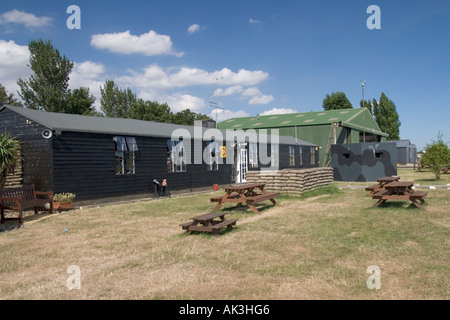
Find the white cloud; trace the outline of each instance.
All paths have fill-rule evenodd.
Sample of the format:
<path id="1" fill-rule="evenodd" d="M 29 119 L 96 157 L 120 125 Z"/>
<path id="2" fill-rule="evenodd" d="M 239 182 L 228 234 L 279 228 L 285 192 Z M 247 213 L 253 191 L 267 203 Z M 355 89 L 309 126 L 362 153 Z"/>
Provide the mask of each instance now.
<path id="1" fill-rule="evenodd" d="M 41 27 L 45 26 L 50 25 L 52 18 L 43 16 L 44 17 L 38 17 L 33 14 L 20 11 L 14 9 L 14 10 L 6 12 L 0 15 L 0 24 L 15 23 L 22 24 L 28 27 Z"/>
<path id="2" fill-rule="evenodd" d="M 144 69 L 144 73 L 138 73 L 130 70 L 131 76 L 122 76 L 117 79 L 118 82 L 140 88 L 153 88 L 162 89 L 181 88 L 191 86 L 204 86 L 217 84 L 217 79 L 221 79 L 221 84 L 236 86 L 248 86 L 257 84 L 263 82 L 268 78 L 268 73 L 261 71 L 249 71 L 244 69 L 234 72 L 226 68 L 218 71 L 210 72 L 201 69 L 184 67 L 175 72 L 171 72 L 175 69 L 165 70 L 155 64 Z"/>
<path id="3" fill-rule="evenodd" d="M 216 109 L 210 112 L 209 116 L 215 121 L 217 117 L 217 123 L 233 118 L 244 117 L 248 117 L 251 115 L 245 111 L 241 110 L 237 111 L 224 110 L 220 109 Z"/>
<path id="4" fill-rule="evenodd" d="M 255 20 L 257 19 L 250 18 L 249 21 L 250 24 L 258 24 L 262 22 L 259 20 Z"/>
<path id="5" fill-rule="evenodd" d="M 268 104 L 274 100 L 274 97 L 271 95 L 260 95 L 254 97 L 249 100 L 249 104 L 253 105 L 256 104 Z"/>
<path id="6" fill-rule="evenodd" d="M 294 113 L 298 113 L 298 112 L 292 109 L 286 108 L 273 108 L 273 109 L 266 111 L 260 114 L 261 116 L 268 115 L 289 114 Z"/>
<path id="7" fill-rule="evenodd" d="M 247 89 L 242 93 L 241 99 L 245 99 L 249 98 L 249 104 L 253 105 L 256 104 L 267 104 L 273 101 L 274 99 L 275 98 L 271 95 L 263 95 L 259 89 L 255 87 L 252 87 Z"/>
<path id="8" fill-rule="evenodd" d="M 18 45 L 13 41 L 8 41 L 0 40 L 0 82 L 4 85 L 8 92 L 16 95 L 16 91 L 18 90 L 17 80 L 20 78 L 26 78 L 30 76 L 32 72 L 30 68 L 26 65 L 29 63 L 30 53 L 27 46 L 22 46 Z"/>
<path id="9" fill-rule="evenodd" d="M 194 25 L 190 25 L 188 28 L 188 33 L 191 34 L 195 33 L 196 32 L 200 31 L 200 26 L 197 24 L 192 24 Z"/>
<path id="10" fill-rule="evenodd" d="M 220 88 L 214 91 L 213 96 L 229 96 L 234 95 L 243 91 L 243 87 L 239 85 L 237 85 L 228 88 L 224 90 L 225 89 Z"/>
<path id="11" fill-rule="evenodd" d="M 105 72 L 105 68 L 103 64 L 87 61 L 80 63 L 74 63 L 74 66 L 70 75 L 69 86 L 70 89 L 77 89 L 81 87 L 85 87 L 89 88 L 89 92 L 96 97 L 96 102 L 93 104 L 100 110 L 100 104 L 101 94 L 100 87 L 104 85 L 104 81 L 101 79 Z"/>
<path id="12" fill-rule="evenodd" d="M 167 103 L 173 112 L 178 112 L 187 109 L 189 109 L 194 112 L 200 112 L 206 105 L 204 99 L 189 94 L 179 93 L 167 94 L 167 93 L 151 90 L 145 90 L 140 92 L 136 95 L 143 100 L 154 101 L 161 103 Z"/>
<path id="13" fill-rule="evenodd" d="M 130 31 L 120 32 L 122 33 L 98 34 L 91 36 L 91 45 L 98 49 L 104 49 L 114 53 L 133 54 L 139 53 L 147 56 L 166 55 L 173 55 L 179 57 L 183 56 L 184 52 L 175 52 L 173 49 L 173 45 L 170 36 L 157 34 L 155 31 L 151 30 L 149 32 L 138 36 L 130 34 Z"/>

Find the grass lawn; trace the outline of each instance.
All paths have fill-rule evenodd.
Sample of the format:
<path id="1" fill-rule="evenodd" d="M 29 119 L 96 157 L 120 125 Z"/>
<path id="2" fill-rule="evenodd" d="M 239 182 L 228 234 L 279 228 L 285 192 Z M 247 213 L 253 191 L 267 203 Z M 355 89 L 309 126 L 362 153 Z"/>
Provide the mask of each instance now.
<path id="1" fill-rule="evenodd" d="M 389 202 L 378 208 L 371 207 L 376 201 L 371 199 L 363 189 L 339 189 L 334 186 L 302 197 L 280 196 L 278 206 L 259 204 L 261 215 L 256 215 L 245 206 L 237 211 L 231 204 L 223 205 L 230 218 L 239 218 L 236 228 L 217 237 L 204 234 L 185 234 L 178 225 L 197 215 L 210 212 L 214 205 L 209 198 L 222 192 L 98 207 L 50 215 L 40 214 L 37 219 L 26 218 L 23 227 L 0 234 L 0 299 L 263 299 L 448 299 L 450 294 L 449 215 L 450 189 L 428 190 L 427 211 L 421 211 L 406 202 Z M 67 267 L 77 265 L 81 271 L 81 290 L 68 290 L 66 285 L 68 277 Z M 381 290 L 367 289 L 367 268 L 373 265 L 379 266 L 381 273 Z M 406 173 L 398 173 L 406 180 Z"/>

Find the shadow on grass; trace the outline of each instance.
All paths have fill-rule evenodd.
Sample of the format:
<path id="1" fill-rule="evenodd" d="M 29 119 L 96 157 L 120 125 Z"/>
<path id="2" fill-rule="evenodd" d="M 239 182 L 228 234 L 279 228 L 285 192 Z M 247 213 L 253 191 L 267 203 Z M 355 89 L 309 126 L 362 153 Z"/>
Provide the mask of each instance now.
<path id="1" fill-rule="evenodd" d="M 239 228 L 240 227 L 236 226 L 232 228 L 225 228 L 220 231 L 221 232 L 216 235 L 214 234 L 209 232 L 205 232 L 193 231 L 189 233 L 185 232 L 175 235 L 175 237 L 179 238 L 183 238 L 193 236 L 199 236 L 203 238 L 217 238 L 223 236 L 224 236 L 229 233 L 233 233 L 234 232 L 239 231 Z"/>
<path id="2" fill-rule="evenodd" d="M 398 210 L 402 209 L 411 210 L 417 210 L 418 212 L 422 211 L 412 203 L 409 203 L 409 205 L 405 206 L 409 202 L 401 201 L 391 201 L 389 202 L 385 202 L 381 204 L 377 207 L 373 207 L 372 205 L 371 209 L 394 209 Z"/>

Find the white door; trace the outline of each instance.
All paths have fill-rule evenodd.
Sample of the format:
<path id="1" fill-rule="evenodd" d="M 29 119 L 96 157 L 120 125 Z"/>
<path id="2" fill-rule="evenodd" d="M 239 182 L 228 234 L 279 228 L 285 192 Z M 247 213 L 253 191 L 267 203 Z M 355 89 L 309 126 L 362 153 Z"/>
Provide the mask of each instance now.
<path id="1" fill-rule="evenodd" d="M 248 170 L 248 153 L 247 149 L 244 148 L 240 150 L 240 162 L 239 160 L 240 165 L 239 167 L 240 169 L 239 183 L 245 183 L 246 181 L 246 174 Z"/>

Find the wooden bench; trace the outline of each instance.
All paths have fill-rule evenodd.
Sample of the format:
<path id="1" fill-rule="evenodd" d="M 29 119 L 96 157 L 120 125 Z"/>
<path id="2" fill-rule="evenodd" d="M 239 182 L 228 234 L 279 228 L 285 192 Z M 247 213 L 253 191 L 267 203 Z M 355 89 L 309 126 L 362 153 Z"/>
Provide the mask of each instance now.
<path id="1" fill-rule="evenodd" d="M 214 235 L 218 235 L 221 231 L 222 229 L 226 227 L 229 229 L 230 229 L 234 226 L 235 226 L 238 219 L 229 219 L 231 220 L 226 220 L 222 222 L 216 224 L 212 226 L 212 232 Z"/>
<path id="2" fill-rule="evenodd" d="M 247 198 L 247 202 L 253 203 L 257 203 L 268 200 L 271 200 L 273 204 L 276 204 L 276 201 L 273 199 L 280 195 L 280 193 L 274 192 L 268 193 L 270 192 L 266 193 L 250 197 Z"/>
<path id="3" fill-rule="evenodd" d="M 2 225 L 6 220 L 17 220 L 21 223 L 23 223 L 23 210 L 34 208 L 35 213 L 36 215 L 41 207 L 45 209 L 39 211 L 48 211 L 44 207 L 48 204 L 50 207 L 49 211 L 53 215 L 53 207 L 52 192 L 43 192 L 35 191 L 34 184 L 30 186 L 25 186 L 18 188 L 5 189 L 0 191 L 0 201 L 1 221 Z M 19 212 L 18 218 L 5 218 L 5 210 L 14 210 Z M 47 198 L 37 198 L 37 196 L 44 196 Z"/>
<path id="4" fill-rule="evenodd" d="M 370 196 L 371 196 L 382 189 L 379 184 L 376 184 L 369 186 L 365 188 L 365 190 L 370 192 L 369 195 Z"/>
<path id="5" fill-rule="evenodd" d="M 183 230 L 187 230 L 187 233 L 196 232 L 206 232 L 211 233 L 216 236 L 218 236 L 223 228 L 231 229 L 236 223 L 239 219 L 233 219 L 227 220 L 225 217 L 226 213 L 222 212 L 221 213 L 215 212 L 210 213 L 195 217 L 192 218 L 193 221 L 188 222 L 180 224 Z M 220 220 L 214 220 L 218 218 Z"/>
<path id="6" fill-rule="evenodd" d="M 215 196 L 217 197 L 212 197 L 210 198 L 210 202 L 219 202 L 226 196 Z M 240 196 L 236 193 L 232 193 L 227 199 L 236 199 Z"/>

